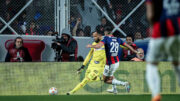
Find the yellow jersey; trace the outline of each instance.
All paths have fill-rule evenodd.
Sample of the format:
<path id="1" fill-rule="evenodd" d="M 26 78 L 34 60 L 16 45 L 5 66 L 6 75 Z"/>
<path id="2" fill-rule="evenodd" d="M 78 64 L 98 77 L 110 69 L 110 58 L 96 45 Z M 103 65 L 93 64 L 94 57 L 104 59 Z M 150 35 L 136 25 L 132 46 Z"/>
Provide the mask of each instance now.
<path id="1" fill-rule="evenodd" d="M 91 48 L 91 49 L 87 56 L 86 57 L 86 58 L 83 63 L 83 65 L 87 65 L 89 61 L 91 62 L 90 63 L 88 67 L 88 69 L 93 68 L 91 69 L 96 69 L 94 68 L 99 69 L 104 69 L 104 67 L 106 63 L 106 57 L 104 44 L 102 47 L 97 49 L 93 48 Z M 92 45 L 96 45 L 98 43 L 94 42 L 93 41 Z M 91 59 L 91 61 L 89 60 Z"/>

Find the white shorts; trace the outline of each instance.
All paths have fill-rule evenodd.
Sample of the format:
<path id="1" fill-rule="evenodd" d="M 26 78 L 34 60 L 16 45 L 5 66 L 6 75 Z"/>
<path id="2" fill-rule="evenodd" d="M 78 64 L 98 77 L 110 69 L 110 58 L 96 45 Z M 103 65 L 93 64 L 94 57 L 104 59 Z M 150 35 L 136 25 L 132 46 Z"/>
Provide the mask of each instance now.
<path id="1" fill-rule="evenodd" d="M 151 39 L 149 43 L 148 51 L 146 59 L 146 61 L 151 63 L 158 62 L 162 60 L 162 57 L 167 57 L 165 58 L 169 61 L 174 61 L 178 62 L 179 61 L 180 63 L 180 36 L 173 36 L 171 37 L 163 38 Z"/>
<path id="2" fill-rule="evenodd" d="M 117 63 L 109 65 L 105 65 L 105 66 L 104 70 L 103 75 L 108 77 L 113 76 L 114 72 L 116 71 L 119 66 L 119 62 L 117 62 Z"/>

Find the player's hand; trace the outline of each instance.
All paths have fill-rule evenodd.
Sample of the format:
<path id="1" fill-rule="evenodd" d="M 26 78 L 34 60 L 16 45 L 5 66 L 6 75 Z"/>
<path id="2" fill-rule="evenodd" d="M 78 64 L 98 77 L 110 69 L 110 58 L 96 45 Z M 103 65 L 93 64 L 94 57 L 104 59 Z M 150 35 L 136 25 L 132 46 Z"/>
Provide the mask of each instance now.
<path id="1" fill-rule="evenodd" d="M 61 44 L 57 42 L 56 44 L 60 46 Z"/>
<path id="2" fill-rule="evenodd" d="M 77 74 L 80 74 L 82 70 L 82 68 L 83 70 L 85 66 L 83 65 L 77 70 Z"/>
<path id="3" fill-rule="evenodd" d="M 81 22 L 81 18 L 77 18 L 77 23 L 79 24 Z"/>
<path id="4" fill-rule="evenodd" d="M 77 74 L 80 74 L 82 71 L 82 69 L 78 70 L 77 69 Z"/>
<path id="5" fill-rule="evenodd" d="M 93 45 L 89 44 L 85 47 L 90 48 L 92 48 L 92 46 Z"/>

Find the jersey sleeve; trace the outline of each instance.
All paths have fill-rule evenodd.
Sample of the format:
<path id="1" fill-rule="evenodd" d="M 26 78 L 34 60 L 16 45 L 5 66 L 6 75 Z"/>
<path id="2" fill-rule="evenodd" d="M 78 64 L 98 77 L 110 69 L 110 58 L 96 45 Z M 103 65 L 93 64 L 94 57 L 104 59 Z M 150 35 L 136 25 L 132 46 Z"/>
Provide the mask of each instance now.
<path id="1" fill-rule="evenodd" d="M 118 41 L 119 45 L 124 45 L 125 42 L 119 38 L 118 37 Z"/>
<path id="2" fill-rule="evenodd" d="M 83 65 L 87 65 L 91 58 L 93 53 L 93 49 L 92 47 L 85 59 L 83 63 Z"/>
<path id="3" fill-rule="evenodd" d="M 104 38 L 100 41 L 104 44 L 106 44 L 107 40 L 107 36 L 103 37 Z"/>

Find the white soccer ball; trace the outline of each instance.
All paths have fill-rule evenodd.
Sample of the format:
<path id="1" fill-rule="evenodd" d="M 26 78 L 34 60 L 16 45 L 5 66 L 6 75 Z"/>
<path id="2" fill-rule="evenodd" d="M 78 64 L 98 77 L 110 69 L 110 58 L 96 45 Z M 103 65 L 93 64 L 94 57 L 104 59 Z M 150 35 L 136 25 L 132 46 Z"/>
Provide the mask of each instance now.
<path id="1" fill-rule="evenodd" d="M 57 88 L 53 87 L 52 86 L 49 90 L 49 95 L 57 95 L 58 93 L 58 92 Z"/>

